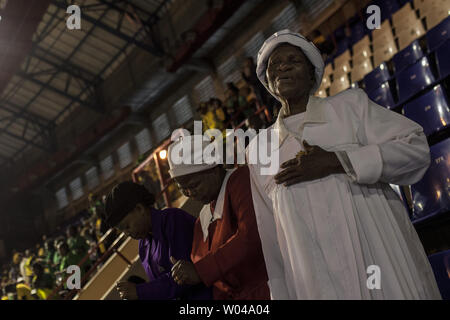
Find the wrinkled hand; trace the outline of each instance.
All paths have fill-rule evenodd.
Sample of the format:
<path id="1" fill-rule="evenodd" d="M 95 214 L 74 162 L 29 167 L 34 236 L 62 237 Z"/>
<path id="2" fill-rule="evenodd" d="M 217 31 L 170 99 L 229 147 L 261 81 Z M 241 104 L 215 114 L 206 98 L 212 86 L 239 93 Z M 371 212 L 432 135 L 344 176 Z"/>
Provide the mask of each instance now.
<path id="1" fill-rule="evenodd" d="M 118 282 L 116 285 L 116 289 L 118 290 L 120 298 L 123 300 L 137 300 L 138 298 L 136 287 L 136 284 L 130 282 L 124 281 L 126 282 Z"/>
<path id="2" fill-rule="evenodd" d="M 303 143 L 305 151 L 300 151 L 296 157 L 281 164 L 280 168 L 284 169 L 274 176 L 276 184 L 283 184 L 284 186 L 288 186 L 306 181 L 310 181 L 322 178 L 332 174 L 341 173 L 345 173 L 345 171 L 334 152 L 328 152 L 318 146 L 310 146 L 305 140 Z"/>
<path id="3" fill-rule="evenodd" d="M 171 270 L 171 273 L 174 280 L 178 285 L 193 285 L 197 284 L 201 282 L 201 280 L 192 262 L 184 260 L 177 260 L 172 257 L 170 259 L 171 263 L 172 261 L 173 266 Z"/>

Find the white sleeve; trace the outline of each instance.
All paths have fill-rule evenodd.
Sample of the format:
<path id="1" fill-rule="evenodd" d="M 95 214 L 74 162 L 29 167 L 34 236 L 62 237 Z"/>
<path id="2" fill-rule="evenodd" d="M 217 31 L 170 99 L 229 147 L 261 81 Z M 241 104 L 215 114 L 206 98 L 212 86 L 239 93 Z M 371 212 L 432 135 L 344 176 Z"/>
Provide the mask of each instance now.
<path id="1" fill-rule="evenodd" d="M 371 101 L 365 92 L 359 89 L 355 91 L 357 95 L 356 103 L 352 103 L 353 107 L 358 109 L 360 123 L 356 134 L 361 147 L 349 151 L 337 152 L 336 154 L 348 175 L 358 183 L 371 184 L 380 181 L 400 185 L 407 185 L 412 184 L 420 180 L 430 164 L 429 148 L 426 137 L 421 126 L 396 112 L 391 111 Z"/>

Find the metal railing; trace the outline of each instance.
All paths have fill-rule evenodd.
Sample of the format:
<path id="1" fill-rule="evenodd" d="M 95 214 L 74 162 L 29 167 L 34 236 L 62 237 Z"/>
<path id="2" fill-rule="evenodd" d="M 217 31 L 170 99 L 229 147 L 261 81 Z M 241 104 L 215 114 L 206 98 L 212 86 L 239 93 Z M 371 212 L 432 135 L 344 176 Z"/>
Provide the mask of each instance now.
<path id="1" fill-rule="evenodd" d="M 64 296 L 64 300 L 69 300 L 73 298 L 77 292 L 79 292 L 87 282 L 86 280 L 96 271 L 98 266 L 105 261 L 115 252 L 120 257 L 129 265 L 132 263 L 117 250 L 123 240 L 127 238 L 124 233 L 121 233 L 107 249 L 96 261 L 92 267 L 85 273 L 81 280 L 81 287 L 79 290 L 77 289 L 70 290 L 69 293 Z M 97 243 L 95 247 L 90 249 L 86 255 L 79 261 L 78 265 L 80 268 L 90 257 L 92 253 L 99 249 L 100 245 L 104 243 L 115 230 L 112 228 L 105 233 Z M 52 292 L 49 296 L 47 300 L 52 300 L 64 287 L 68 278 L 72 275 L 68 274 L 63 280 Z"/>

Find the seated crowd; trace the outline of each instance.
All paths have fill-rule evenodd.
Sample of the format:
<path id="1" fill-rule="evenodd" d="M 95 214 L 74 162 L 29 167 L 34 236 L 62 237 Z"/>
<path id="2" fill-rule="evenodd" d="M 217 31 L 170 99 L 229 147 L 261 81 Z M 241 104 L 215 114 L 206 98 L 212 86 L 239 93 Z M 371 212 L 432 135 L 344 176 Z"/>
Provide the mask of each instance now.
<path id="1" fill-rule="evenodd" d="M 107 242 L 98 242 L 107 230 L 101 216 L 104 204 L 100 201 L 95 201 L 91 207 L 89 216 L 79 219 L 78 223 L 72 224 L 67 227 L 65 234 L 57 234 L 52 237 L 42 236 L 42 241 L 33 249 L 28 249 L 23 252 L 13 251 L 13 256 L 10 263 L 4 264 L 0 275 L 0 295 L 2 300 L 42 300 L 63 298 L 65 291 L 65 285 L 61 285 L 62 281 L 69 275 L 65 272 L 69 265 L 79 265 L 82 278 L 106 250 Z M 53 292 L 59 288 L 58 292 Z"/>

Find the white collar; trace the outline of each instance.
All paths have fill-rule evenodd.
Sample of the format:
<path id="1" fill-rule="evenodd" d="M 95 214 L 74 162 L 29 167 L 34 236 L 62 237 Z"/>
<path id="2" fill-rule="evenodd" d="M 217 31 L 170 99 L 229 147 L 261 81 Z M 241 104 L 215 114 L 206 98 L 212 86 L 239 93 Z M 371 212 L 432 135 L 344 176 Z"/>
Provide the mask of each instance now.
<path id="1" fill-rule="evenodd" d="M 306 107 L 305 118 L 303 124 L 310 123 L 327 123 L 326 112 L 325 107 L 326 103 L 325 99 L 319 98 L 314 96 L 310 96 Z M 279 138 L 279 148 L 283 144 L 290 132 L 287 128 L 284 122 L 283 117 L 286 111 L 284 106 L 282 107 L 279 112 L 277 119 L 272 129 L 278 130 Z"/>
<path id="2" fill-rule="evenodd" d="M 200 212 L 199 217 L 203 234 L 203 240 L 206 241 L 208 234 L 208 229 L 210 224 L 214 221 L 222 218 L 223 212 L 224 202 L 226 187 L 228 180 L 231 175 L 236 169 L 231 169 L 233 170 L 228 170 L 224 178 L 217 200 L 214 210 L 214 215 L 212 214 L 211 209 L 210 203 L 203 206 L 202 210 Z"/>

